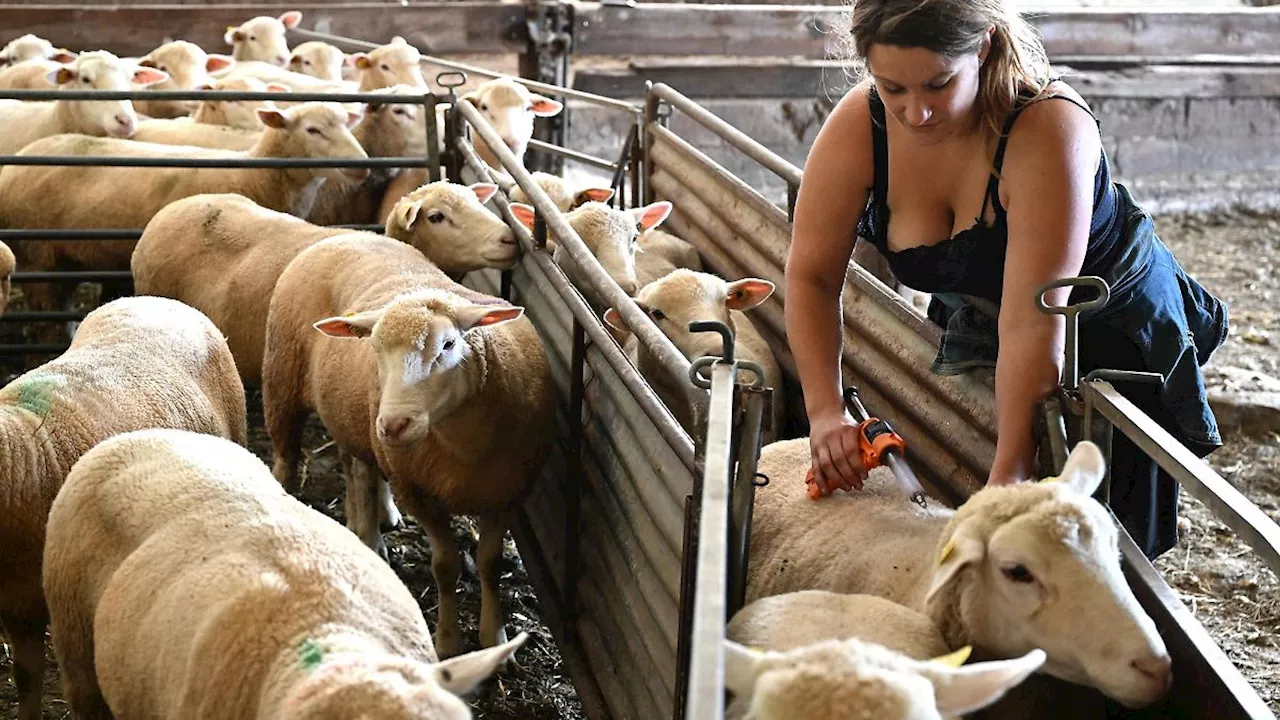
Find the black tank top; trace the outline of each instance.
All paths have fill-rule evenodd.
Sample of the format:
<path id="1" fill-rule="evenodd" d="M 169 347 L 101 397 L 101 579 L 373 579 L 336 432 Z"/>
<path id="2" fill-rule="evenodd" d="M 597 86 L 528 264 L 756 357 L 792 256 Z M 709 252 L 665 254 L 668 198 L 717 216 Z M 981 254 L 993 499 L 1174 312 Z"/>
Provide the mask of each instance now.
<path id="1" fill-rule="evenodd" d="M 1024 99 L 1017 104 L 1006 120 L 993 160 L 994 171 L 988 181 L 981 212 L 972 226 L 936 244 L 918 246 L 896 251 L 889 250 L 887 235 L 890 211 L 887 201 L 887 188 L 889 175 L 885 107 L 874 87 L 870 95 L 875 175 L 867 205 L 857 225 L 857 234 L 871 242 L 886 259 L 895 276 L 907 286 L 922 292 L 972 295 L 1000 303 L 1007 245 L 1007 217 L 998 197 L 999 177 L 1009 134 L 1018 115 L 1032 103 Z M 1105 147 L 1095 177 L 1093 208 L 1087 249 L 1080 275 L 1103 275 L 1119 253 L 1127 209 L 1126 202 L 1112 181 Z M 994 221 L 989 226 L 984 220 L 988 203 L 994 208 Z M 1055 94 L 1041 100 L 1060 98 L 1088 109 L 1070 97 Z"/>

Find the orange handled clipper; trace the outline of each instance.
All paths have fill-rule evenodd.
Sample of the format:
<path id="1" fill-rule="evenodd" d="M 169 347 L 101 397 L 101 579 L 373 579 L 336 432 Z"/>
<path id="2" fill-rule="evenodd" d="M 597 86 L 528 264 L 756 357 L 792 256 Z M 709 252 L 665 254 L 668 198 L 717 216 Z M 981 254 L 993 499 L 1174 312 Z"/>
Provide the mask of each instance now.
<path id="1" fill-rule="evenodd" d="M 854 418 L 860 421 L 858 432 L 860 457 L 865 468 L 869 470 L 882 465 L 887 465 L 914 502 L 924 507 L 926 496 L 921 485 L 904 460 L 905 442 L 886 421 L 870 416 L 862 404 L 856 387 L 851 386 L 845 389 L 844 397 L 846 404 Z M 815 480 L 813 469 L 810 468 L 806 477 L 807 493 L 812 500 L 820 499 L 822 494 Z"/>

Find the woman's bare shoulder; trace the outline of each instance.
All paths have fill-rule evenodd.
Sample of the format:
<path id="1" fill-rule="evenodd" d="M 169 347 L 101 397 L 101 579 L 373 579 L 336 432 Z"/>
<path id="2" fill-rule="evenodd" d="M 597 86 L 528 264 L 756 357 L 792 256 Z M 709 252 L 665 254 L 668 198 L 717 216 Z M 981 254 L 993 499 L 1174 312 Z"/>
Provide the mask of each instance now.
<path id="1" fill-rule="evenodd" d="M 874 179 L 874 157 L 872 145 L 872 118 L 870 108 L 870 83 L 860 83 L 848 91 L 835 106 L 824 122 L 816 137 L 806 162 L 806 175 L 812 175 L 816 171 L 825 177 L 836 173 L 852 184 L 868 188 Z"/>

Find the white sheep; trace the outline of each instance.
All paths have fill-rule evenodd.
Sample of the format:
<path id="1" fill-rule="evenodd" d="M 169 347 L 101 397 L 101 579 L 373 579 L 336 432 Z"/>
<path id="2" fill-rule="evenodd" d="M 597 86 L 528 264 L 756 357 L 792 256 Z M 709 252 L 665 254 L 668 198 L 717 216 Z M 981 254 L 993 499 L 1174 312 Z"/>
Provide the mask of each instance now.
<path id="1" fill-rule="evenodd" d="M 7 67 L 34 60 L 51 60 L 61 63 L 71 63 L 77 55 L 63 48 L 56 48 L 48 40 L 29 33 L 12 40 L 0 50 L 0 67 Z"/>
<path id="2" fill-rule="evenodd" d="M 614 190 L 608 187 L 586 186 L 578 188 L 572 187 L 565 178 L 536 170 L 532 175 L 533 180 L 551 199 L 557 208 L 563 213 L 567 213 L 588 202 L 597 202 L 606 203 L 614 196 Z M 517 185 L 512 187 L 509 195 L 512 202 L 528 205 L 531 201 L 523 189 Z"/>
<path id="3" fill-rule="evenodd" d="M 9 166 L 0 169 L 0 226 L 30 228 L 143 228 L 162 207 L 177 199 L 203 193 L 236 192 L 267 208 L 306 215 L 324 178 L 363 179 L 368 170 L 357 168 L 266 169 L 262 168 L 221 169 L 205 168 L 61 167 Z M 27 146 L 21 153 L 51 155 L 222 158 L 366 158 L 347 126 L 358 119 L 334 103 L 307 103 L 285 110 L 259 110 L 266 126 L 258 143 L 245 153 L 58 134 Z M 35 270 L 53 270 L 66 265 L 113 270 L 127 270 L 135 241 L 86 242 L 16 243 L 13 248 L 21 266 Z M 26 287 L 26 298 L 32 310 L 63 308 L 73 287 L 34 283 Z M 36 330 L 42 341 L 57 342 L 62 331 L 57 327 Z"/>
<path id="4" fill-rule="evenodd" d="M 340 82 L 344 79 L 343 68 L 353 64 L 353 58 L 334 46 L 321 41 L 309 41 L 296 46 L 293 50 L 287 66 L 289 70 L 330 82 Z"/>
<path id="5" fill-rule="evenodd" d="M 241 444 L 246 441 L 245 395 L 222 334 L 199 312 L 170 299 L 130 296 L 96 308 L 84 319 L 69 349 L 60 356 L 24 374 L 0 390 L 0 496 L 6 499 L 0 518 L 0 622 L 9 634 L 20 720 L 38 720 L 45 663 L 45 633 L 48 615 L 40 583 L 47 513 L 68 471 L 82 454 L 109 436 L 141 428 L 170 427 L 217 435 Z"/>
<path id="6" fill-rule="evenodd" d="M 705 356 L 723 355 L 723 341 L 719 334 L 690 331 L 691 322 L 715 320 L 727 325 L 734 334 L 735 358 L 756 363 L 763 370 L 762 385 L 772 389 L 770 405 L 765 408 L 767 430 L 762 431 L 762 443 L 768 444 L 778 437 L 784 418 L 784 392 L 781 369 L 769 345 L 744 311 L 758 306 L 772 295 L 775 286 L 767 280 L 748 278 L 730 282 L 711 274 L 679 269 L 643 287 L 635 296 L 635 302 L 690 361 Z M 674 378 L 630 332 L 616 309 L 611 308 L 604 313 L 604 320 L 623 341 L 629 356 L 679 421 L 692 432 L 696 432 L 694 408 L 690 394 L 694 390 L 686 378 Z M 744 370 L 743 381 L 755 381 L 754 375 Z"/>
<path id="7" fill-rule="evenodd" d="M 680 267 L 699 272 L 704 271 L 700 256 L 692 244 L 663 230 L 653 229 L 641 233 L 638 242 L 636 261 L 636 271 L 638 284 L 641 288 L 664 277 Z"/>
<path id="8" fill-rule="evenodd" d="M 228 27 L 224 37 L 226 43 L 233 46 L 232 56 L 237 62 L 250 61 L 261 62 L 283 67 L 288 63 L 290 55 L 286 37 L 287 30 L 298 26 L 302 18 L 302 13 L 298 11 L 288 11 L 276 18 L 265 16 L 255 17 L 235 27 Z"/>
<path id="9" fill-rule="evenodd" d="M 1075 683 L 1092 686 L 1128 706 L 1146 706 L 1163 695 L 1172 680 L 1170 658 L 1151 618 L 1142 610 L 1122 575 L 1115 521 L 1106 509 L 1091 497 L 1106 471 L 1099 449 L 1086 441 L 1075 446 L 1061 475 L 1057 480 L 988 487 L 972 495 L 957 511 L 931 504 L 927 511 L 910 502 L 885 468 L 873 470 L 862 491 L 810 501 L 804 481 L 811 461 L 807 437 L 766 445 L 758 466 L 771 482 L 755 494 L 747 600 L 805 589 L 878 595 L 925 613 L 935 622 L 952 648 L 968 644 L 992 657 L 1012 657 L 1040 647 L 1049 655 L 1043 672 Z"/>
<path id="10" fill-rule="evenodd" d="M 128 138 L 134 133 L 138 120 L 136 112 L 128 100 L 63 100 L 44 102 L 0 100 L 0 125 L 6 129 L 0 136 L 0 154 L 14 154 L 34 141 L 61 133 Z M 104 50 L 81 54 L 71 65 L 60 65 L 50 73 L 49 80 L 65 88 L 127 91 L 132 89 L 131 84 L 144 85 L 162 82 L 169 76 L 153 68 L 136 68 Z"/>
<path id="11" fill-rule="evenodd" d="M 11 277 L 16 268 L 16 259 L 10 248 L 4 243 L 0 241 L 0 315 L 4 312 L 8 304 L 11 292 Z"/>
<path id="12" fill-rule="evenodd" d="M 440 663 L 417 602 L 391 568 L 336 522 L 285 494 L 258 457 L 242 447 L 219 438 L 179 430 L 153 429 L 120 434 L 94 447 L 74 465 L 50 510 L 43 586 L 49 603 L 54 646 L 68 703 L 79 717 L 364 718 L 368 720 L 467 720 L 473 715 L 462 698 L 492 673 L 528 639 L 525 633 L 502 645 Z"/>
<path id="13" fill-rule="evenodd" d="M 564 107 L 561 102 L 531 92 L 523 85 L 510 78 L 503 77 L 485 81 L 472 90 L 460 96 L 459 100 L 472 103 L 490 124 L 521 164 L 533 133 L 534 118 L 539 117 L 550 117 L 559 114 Z M 500 169 L 501 165 L 486 143 L 477 137 L 473 146 L 482 160 L 491 167 Z"/>
<path id="14" fill-rule="evenodd" d="M 35 59 L 8 66 L 0 66 L 0 89 L 18 89 L 49 90 L 59 87 L 51 78 L 54 72 L 67 63 L 52 60 L 40 59 Z"/>
<path id="15" fill-rule="evenodd" d="M 352 56 L 352 62 L 356 70 L 359 91 L 363 92 L 396 85 L 403 85 L 419 88 L 419 92 L 427 92 L 428 85 L 421 72 L 421 53 L 416 47 L 409 45 L 403 37 L 395 36 L 390 43 L 375 48 L 367 53 L 357 53 Z"/>
<path id="16" fill-rule="evenodd" d="M 726 629 L 727 638 L 743 645 L 771 651 L 784 652 L 828 640 L 853 638 L 877 644 L 912 658 L 925 659 L 947 654 L 950 650 L 938 629 L 930 619 L 920 612 L 876 596 L 834 593 L 820 590 L 803 590 L 760 598 L 745 605 L 734 614 Z"/>
<path id="17" fill-rule="evenodd" d="M 261 130 L 264 126 L 257 112 L 260 109 L 278 109 L 272 101 L 252 101 L 206 100 L 201 102 L 189 119 L 194 123 L 225 126 L 247 130 Z M 290 92 L 290 87 L 275 83 L 265 83 L 254 78 L 223 78 L 202 85 L 197 89 L 251 92 Z"/>
<path id="18" fill-rule="evenodd" d="M 133 253 L 131 266 L 136 292 L 174 298 L 203 311 L 225 335 L 244 383 L 250 386 L 260 386 L 268 307 L 276 282 L 288 263 L 303 250 L 323 239 L 352 232 L 336 228 L 320 227 L 287 214 L 262 208 L 239 194 L 199 195 L 175 201 L 158 212 L 147 225 Z M 388 235 L 417 248 L 444 271 L 458 275 L 480 267 L 509 268 L 516 258 L 513 231 L 481 204 L 495 189 L 493 185 L 468 187 L 442 181 L 425 186 L 402 201 L 403 207 L 388 225 Z M 366 233 L 355 235 L 370 238 L 378 236 Z"/>
<path id="19" fill-rule="evenodd" d="M 200 47 L 190 42 L 179 40 L 163 44 L 139 60 L 138 66 L 154 68 L 168 75 L 167 80 L 148 86 L 152 90 L 191 90 L 199 88 L 211 82 L 210 73 L 221 71 L 231 66 L 235 61 L 224 55 L 208 54 Z M 151 118 L 173 118 L 189 116 L 199 107 L 201 101 L 154 100 L 141 99 L 132 101 L 137 112 Z"/>
<path id="20" fill-rule="evenodd" d="M 413 103 L 367 103 L 363 108 L 363 117 L 353 130 L 353 134 L 370 157 L 423 157 L 427 155 L 426 135 L 423 125 L 424 106 Z M 349 224 L 371 224 L 385 221 L 385 216 L 380 220 L 378 209 L 389 185 L 405 169 L 391 168 L 374 168 L 362 183 L 355 185 L 327 182 L 321 187 L 319 195 L 307 219 L 315 224 L 326 225 Z M 369 91 L 381 95 L 420 95 L 424 90 L 406 84 Z"/>
<path id="21" fill-rule="evenodd" d="M 639 208 L 624 211 L 613 208 L 600 202 L 591 201 L 564 215 L 564 219 L 579 236 L 603 269 L 625 293 L 632 294 L 637 290 L 635 267 L 636 244 L 639 233 L 657 226 L 671 213 L 671 202 L 661 201 Z M 579 268 L 562 244 L 552 243 L 553 234 L 548 231 L 548 246 L 553 248 L 553 258 L 589 301 L 596 305 L 604 304 L 585 280 Z M 531 231 L 534 227 L 536 212 L 532 206 L 512 202 L 510 206 L 514 216 Z"/>
<path id="22" fill-rule="evenodd" d="M 310 412 L 316 413 L 340 449 L 349 456 L 348 499 L 357 492 L 351 527 L 370 546 L 385 552 L 373 506 L 378 493 L 371 476 L 380 471 L 390 482 L 397 504 L 426 527 L 432 548 L 432 570 L 439 592 L 439 620 L 434 639 L 442 657 L 460 650 L 456 586 L 462 568 L 449 518 L 455 514 L 479 515 L 480 535 L 475 560 L 481 588 L 480 641 L 486 648 L 505 642 L 497 565 L 512 510 L 520 504 L 541 471 L 554 436 L 554 404 L 549 362 L 538 333 L 521 309 L 455 284 L 417 250 L 391 239 L 335 237 L 319 242 L 299 254 L 279 277 L 269 311 L 263 371 L 263 409 L 273 448 L 275 476 L 287 490 L 296 490 L 302 426 Z"/>
<path id="23" fill-rule="evenodd" d="M 341 93 L 354 92 L 356 86 L 352 83 L 331 81 L 300 73 L 270 63 L 258 61 L 237 61 L 232 67 L 217 74 L 216 78 L 225 80 L 253 78 L 262 82 L 285 86 L 295 92 L 326 93 Z"/>
<path id="24" fill-rule="evenodd" d="M 151 119 L 141 120 L 130 140 L 134 142 L 142 142 L 169 145 L 188 146 L 235 151 L 249 151 L 260 139 L 262 130 L 250 130 L 206 123 L 195 122 L 190 118 L 175 118 L 171 119 Z"/>
<path id="25" fill-rule="evenodd" d="M 785 652 L 759 651 L 725 640 L 725 685 L 735 696 L 725 712 L 726 720 L 845 720 L 853 718 L 872 720 L 941 720 L 977 710 L 994 702 L 1042 665 L 1046 653 L 1035 648 L 1020 658 L 963 665 L 964 653 L 925 661 L 909 658 L 879 645 L 852 639 L 829 640 Z"/>

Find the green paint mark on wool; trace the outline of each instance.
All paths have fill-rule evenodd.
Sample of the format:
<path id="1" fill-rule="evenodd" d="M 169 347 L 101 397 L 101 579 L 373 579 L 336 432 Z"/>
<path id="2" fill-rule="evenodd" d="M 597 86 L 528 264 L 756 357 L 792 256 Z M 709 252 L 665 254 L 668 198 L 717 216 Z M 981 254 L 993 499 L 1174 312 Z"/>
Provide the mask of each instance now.
<path id="1" fill-rule="evenodd" d="M 324 656 L 324 651 L 320 645 L 313 640 L 308 638 L 301 643 L 298 649 L 299 662 L 304 670 L 309 671 L 313 671 L 323 662 Z"/>
<path id="2" fill-rule="evenodd" d="M 40 416 L 44 416 L 51 410 L 53 398 L 56 390 L 66 385 L 66 380 L 61 376 L 42 376 L 20 381 L 17 384 L 18 397 L 16 406 Z"/>

